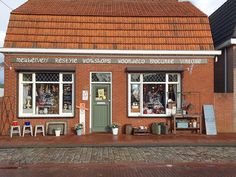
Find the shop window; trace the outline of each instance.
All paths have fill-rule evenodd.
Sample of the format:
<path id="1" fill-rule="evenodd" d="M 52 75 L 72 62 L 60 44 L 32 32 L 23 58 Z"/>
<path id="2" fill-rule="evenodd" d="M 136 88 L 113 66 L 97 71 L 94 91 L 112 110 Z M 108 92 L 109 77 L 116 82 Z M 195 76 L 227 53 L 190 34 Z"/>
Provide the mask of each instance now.
<path id="1" fill-rule="evenodd" d="M 130 117 L 140 116 L 143 117 L 169 116 L 167 109 L 168 102 L 172 102 L 170 103 L 177 106 L 181 104 L 180 95 L 181 90 L 180 85 L 180 73 L 133 73 L 128 75 L 129 85 L 129 92 L 128 107 L 129 105 L 128 113 Z"/>
<path id="2" fill-rule="evenodd" d="M 19 117 L 73 117 L 74 113 L 73 111 L 74 109 L 74 73 L 19 73 Z"/>

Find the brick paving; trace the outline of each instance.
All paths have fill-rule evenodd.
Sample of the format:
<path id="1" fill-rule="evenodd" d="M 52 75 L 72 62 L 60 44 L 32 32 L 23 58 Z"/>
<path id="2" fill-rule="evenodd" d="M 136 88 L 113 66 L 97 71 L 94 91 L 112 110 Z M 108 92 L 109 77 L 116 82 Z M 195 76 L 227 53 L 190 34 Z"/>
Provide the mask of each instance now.
<path id="1" fill-rule="evenodd" d="M 113 163 L 120 164 L 137 162 L 140 163 L 162 163 L 166 164 L 189 163 L 236 163 L 236 147 L 209 147 L 203 146 L 205 147 L 99 147 L 89 147 L 67 148 L 22 148 L 0 149 L 0 165 L 11 166 L 20 166 L 30 164 L 48 164 L 52 163 L 77 164 L 91 163 L 106 164 Z"/>
<path id="2" fill-rule="evenodd" d="M 6 137 L 0 137 L 0 177 L 10 177 L 14 176 L 19 177 L 52 177 L 56 176 L 71 177 L 111 177 L 179 177 L 220 177 L 224 176 L 229 177 L 236 177 L 236 134 L 225 134 L 216 136 L 192 135 L 147 136 L 143 137 L 135 136 L 114 136 L 105 134 L 95 134 L 81 137 L 73 136 L 69 136 L 55 137 L 51 136 L 41 137 L 16 137 L 12 138 Z"/>

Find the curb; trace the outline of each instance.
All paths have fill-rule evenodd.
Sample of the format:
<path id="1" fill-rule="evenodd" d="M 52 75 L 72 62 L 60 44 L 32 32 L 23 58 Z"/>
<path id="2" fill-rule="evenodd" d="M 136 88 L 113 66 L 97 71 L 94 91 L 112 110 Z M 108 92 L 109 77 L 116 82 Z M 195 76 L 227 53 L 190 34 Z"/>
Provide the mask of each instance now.
<path id="1" fill-rule="evenodd" d="M 49 145 L 27 145 L 9 146 L 0 146 L 0 149 L 6 149 L 23 148 L 77 148 L 81 147 L 86 148 L 97 148 L 112 147 L 116 148 L 131 147 L 135 148 L 154 147 L 236 147 L 236 144 L 212 144 L 201 143 L 197 144 L 99 144 L 101 145 L 93 144 L 61 144 L 57 145 L 53 144 Z"/>

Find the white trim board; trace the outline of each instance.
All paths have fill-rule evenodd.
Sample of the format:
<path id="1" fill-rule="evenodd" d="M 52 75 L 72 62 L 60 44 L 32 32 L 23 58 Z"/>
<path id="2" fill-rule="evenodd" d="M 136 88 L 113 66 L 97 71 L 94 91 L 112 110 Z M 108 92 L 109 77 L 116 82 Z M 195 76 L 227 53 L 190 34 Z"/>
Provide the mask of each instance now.
<path id="1" fill-rule="evenodd" d="M 236 45 L 236 38 L 232 38 L 228 40 L 216 47 L 218 50 L 229 46 L 232 45 Z"/>
<path id="2" fill-rule="evenodd" d="M 38 49 L 32 48 L 0 48 L 0 52 L 2 53 L 17 54 L 40 54 L 42 53 L 46 55 L 49 54 L 64 54 L 62 55 L 69 54 L 76 55 L 81 54 L 85 54 L 89 55 L 93 54 L 104 55 L 192 55 L 202 56 L 206 55 L 213 56 L 217 55 L 221 55 L 221 51 L 215 50 L 205 50 L 207 51 L 201 50 L 105 50 L 85 49 L 56 49 L 36 48 Z"/>

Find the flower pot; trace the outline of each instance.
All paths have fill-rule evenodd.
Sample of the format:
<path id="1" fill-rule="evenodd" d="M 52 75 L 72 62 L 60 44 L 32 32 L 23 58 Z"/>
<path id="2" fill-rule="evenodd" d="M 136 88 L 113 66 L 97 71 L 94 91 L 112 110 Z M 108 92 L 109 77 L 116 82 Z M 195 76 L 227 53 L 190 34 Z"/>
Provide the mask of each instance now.
<path id="1" fill-rule="evenodd" d="M 60 136 L 60 134 L 61 130 L 55 130 L 55 136 Z"/>
<path id="2" fill-rule="evenodd" d="M 82 134 L 82 129 L 78 129 L 76 130 L 77 136 L 81 136 Z"/>
<path id="3" fill-rule="evenodd" d="M 118 135 L 118 128 L 112 128 L 112 131 L 113 135 Z"/>

